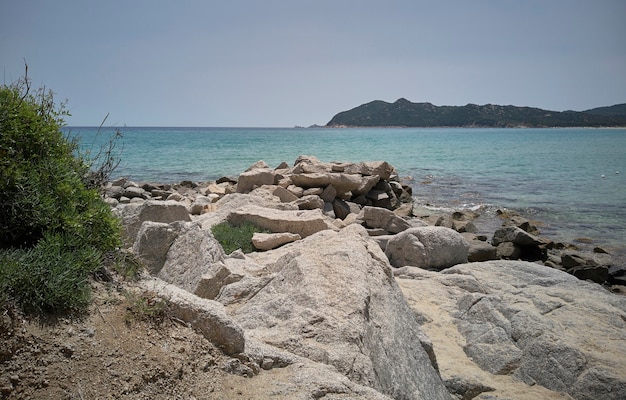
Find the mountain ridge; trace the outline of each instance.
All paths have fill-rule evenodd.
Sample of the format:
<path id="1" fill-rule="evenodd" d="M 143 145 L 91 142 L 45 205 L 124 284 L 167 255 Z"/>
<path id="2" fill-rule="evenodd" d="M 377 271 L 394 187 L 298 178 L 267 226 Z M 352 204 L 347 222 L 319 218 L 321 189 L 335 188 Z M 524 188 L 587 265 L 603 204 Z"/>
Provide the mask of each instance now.
<path id="1" fill-rule="evenodd" d="M 392 103 L 380 100 L 375 100 L 361 105 L 350 110 L 338 113 L 325 125 L 329 127 L 497 127 L 626 127 L 626 103 L 605 107 L 600 107 L 582 111 L 556 111 L 546 110 L 534 107 L 489 104 L 479 105 L 470 103 L 464 106 L 437 106 L 427 102 L 413 103 L 403 97 Z"/>

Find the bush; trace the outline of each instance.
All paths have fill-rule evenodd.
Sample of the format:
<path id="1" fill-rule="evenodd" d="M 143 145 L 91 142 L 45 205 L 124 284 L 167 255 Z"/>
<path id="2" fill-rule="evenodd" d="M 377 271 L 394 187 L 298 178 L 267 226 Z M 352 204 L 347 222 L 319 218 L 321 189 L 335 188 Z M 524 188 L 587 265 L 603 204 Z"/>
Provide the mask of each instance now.
<path id="1" fill-rule="evenodd" d="M 89 294 L 88 278 L 98 267 L 105 253 L 114 250 L 120 243 L 120 230 L 119 223 L 96 189 L 88 186 L 89 164 L 79 153 L 76 141 L 66 138 L 61 131 L 67 113 L 63 104 L 55 105 L 53 93 L 44 89 L 32 93 L 26 76 L 15 84 L 0 87 L 0 288 L 8 299 L 13 299 L 25 308 L 40 311 L 65 311 L 82 309 L 88 304 Z"/>
<path id="2" fill-rule="evenodd" d="M 226 253 L 229 254 L 238 249 L 240 249 L 245 253 L 249 253 L 256 250 L 252 243 L 252 237 L 255 232 L 264 233 L 269 232 L 268 230 L 259 227 L 249 222 L 236 226 L 228 222 L 223 222 L 212 227 L 211 230 L 215 238 L 221 245 Z"/>

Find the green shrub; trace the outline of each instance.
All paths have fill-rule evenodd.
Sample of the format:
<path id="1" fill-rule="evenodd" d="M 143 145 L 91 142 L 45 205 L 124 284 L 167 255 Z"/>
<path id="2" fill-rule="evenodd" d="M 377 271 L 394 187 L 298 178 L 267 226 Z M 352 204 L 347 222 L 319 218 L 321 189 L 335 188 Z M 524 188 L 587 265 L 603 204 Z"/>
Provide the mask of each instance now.
<path id="1" fill-rule="evenodd" d="M 252 243 L 252 237 L 255 232 L 262 233 L 270 232 L 249 222 L 236 226 L 228 222 L 223 222 L 212 227 L 211 230 L 215 238 L 221 245 L 226 253 L 229 254 L 238 249 L 240 249 L 245 253 L 249 253 L 256 250 Z"/>
<path id="2" fill-rule="evenodd" d="M 66 138 L 61 130 L 65 116 L 69 115 L 62 104 L 55 104 L 52 92 L 41 89 L 31 94 L 29 79 L 25 77 L 15 84 L 0 87 L 0 287 L 6 299 L 14 299 L 26 309 L 41 311 L 65 311 L 83 309 L 89 302 L 88 278 L 98 267 L 104 254 L 115 249 L 120 243 L 120 228 L 119 223 L 96 189 L 88 185 L 89 162 L 79 154 L 76 141 Z"/>

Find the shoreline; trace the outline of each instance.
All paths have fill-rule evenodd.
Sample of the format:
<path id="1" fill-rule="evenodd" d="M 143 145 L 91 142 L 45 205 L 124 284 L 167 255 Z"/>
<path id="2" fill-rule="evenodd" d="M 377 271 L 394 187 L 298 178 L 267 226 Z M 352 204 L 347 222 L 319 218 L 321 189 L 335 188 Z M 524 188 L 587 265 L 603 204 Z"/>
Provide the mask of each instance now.
<path id="1" fill-rule="evenodd" d="M 121 178 L 109 183 L 106 189 L 106 196 L 111 206 L 116 207 L 121 204 L 141 203 L 147 200 L 173 200 L 185 205 L 191 215 L 200 215 L 217 210 L 219 200 L 230 194 L 251 192 L 259 187 L 269 191 L 269 196 L 277 196 L 297 209 L 319 209 L 340 225 L 352 217 L 351 223 L 358 219 L 358 214 L 365 205 L 390 209 L 397 215 L 412 224 L 417 222 L 450 228 L 462 234 L 471 245 L 488 253 L 485 260 L 478 258 L 469 261 L 485 261 L 489 259 L 517 259 L 536 262 L 550 267 L 567 271 L 580 277 L 602 283 L 606 281 L 610 284 L 621 283 L 621 277 L 626 273 L 626 266 L 616 263 L 617 257 L 592 238 L 581 238 L 579 243 L 560 241 L 559 235 L 547 235 L 540 230 L 547 224 L 517 210 L 494 206 L 477 206 L 470 209 L 461 209 L 420 203 L 413 194 L 414 186 L 403 183 L 398 176 L 391 173 L 396 168 L 385 162 L 372 162 L 384 177 L 380 188 L 376 182 L 356 197 L 350 192 L 348 197 L 342 194 L 346 189 L 340 189 L 339 193 L 323 200 L 323 193 L 329 182 L 317 184 L 302 180 L 320 176 L 340 182 L 334 174 L 344 180 L 356 176 L 366 180 L 374 174 L 370 172 L 360 175 L 353 172 L 369 163 L 322 163 L 314 157 L 301 156 L 291 169 L 286 163 L 273 170 L 261 161 L 236 177 L 223 177 L 216 180 L 199 182 L 183 181 L 173 184 L 151 183 L 137 183 Z M 499 230 L 514 229 L 519 233 L 531 238 L 532 245 L 511 242 L 508 250 L 502 250 L 496 240 Z M 374 236 L 389 234 L 384 232 L 369 233 Z M 388 187 L 392 182 L 396 194 Z M 344 168 L 354 174 L 343 173 Z M 379 203 L 371 202 L 375 197 Z"/>

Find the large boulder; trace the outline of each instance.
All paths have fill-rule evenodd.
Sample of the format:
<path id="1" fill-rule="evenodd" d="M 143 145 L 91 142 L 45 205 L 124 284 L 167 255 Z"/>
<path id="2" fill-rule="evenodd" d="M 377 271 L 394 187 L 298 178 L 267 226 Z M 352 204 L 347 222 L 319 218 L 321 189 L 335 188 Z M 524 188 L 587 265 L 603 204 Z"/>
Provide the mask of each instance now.
<path id="1" fill-rule="evenodd" d="M 258 187 L 265 185 L 272 185 L 274 182 L 274 172 L 268 168 L 255 168 L 240 174 L 238 179 L 237 186 L 237 193 L 247 193 Z"/>
<path id="2" fill-rule="evenodd" d="M 223 304 L 198 297 L 186 291 L 158 279 L 153 278 L 141 281 L 141 285 L 147 290 L 154 292 L 169 303 L 168 311 L 170 315 L 189 324 L 193 328 L 199 331 L 210 341 L 223 349 L 226 354 L 233 354 L 242 353 L 245 349 L 245 339 L 243 329 L 230 317 L 225 313 Z"/>
<path id="3" fill-rule="evenodd" d="M 609 292 L 599 285 L 579 280 L 564 272 L 529 262 L 499 260 L 459 265 L 438 273 L 408 267 L 396 271 L 396 277 L 412 308 L 424 323 L 425 332 L 433 342 L 442 376 L 446 380 L 454 376 L 477 379 L 482 383 L 495 389 L 494 398 L 563 398 L 562 391 L 577 399 L 622 399 L 626 397 L 626 298 Z"/>
<path id="4" fill-rule="evenodd" d="M 254 205 L 250 205 L 239 208 L 230 213 L 227 218 L 229 222 L 237 225 L 248 222 L 269 230 L 275 233 L 288 232 L 298 234 L 302 237 L 306 237 L 322 230 L 331 229 L 335 228 L 329 222 L 319 209 L 313 210 L 278 210 Z"/>
<path id="5" fill-rule="evenodd" d="M 148 263 L 148 268 L 158 277 L 163 280 L 201 297 L 211 299 L 215 297 L 222 285 L 216 284 L 216 280 L 220 282 L 228 278 L 231 273 L 225 266 L 223 262 L 225 256 L 222 247 L 208 231 L 202 229 L 199 224 L 191 222 L 166 225 L 146 225 L 146 235 L 142 235 L 139 245 L 135 247 L 135 252 L 142 260 L 147 261 L 155 259 L 159 262 Z M 150 251 L 151 245 L 149 238 L 153 237 L 164 243 L 171 242 L 164 257 L 151 256 L 156 252 Z"/>
<path id="6" fill-rule="evenodd" d="M 326 230 L 267 253 L 258 254 L 275 276 L 243 304 L 232 310 L 235 319 L 246 331 L 249 337 L 313 361 L 330 365 L 356 383 L 369 386 L 396 399 L 451 399 L 425 350 L 429 345 L 418 340 L 420 328 L 393 278 L 387 259 L 376 243 L 370 241 L 364 228 L 357 225 L 352 225 L 339 232 Z"/>
<path id="7" fill-rule="evenodd" d="M 407 229 L 389 240 L 386 247 L 385 253 L 394 267 L 413 266 L 428 269 L 443 269 L 458 264 L 467 262 L 468 252 L 470 246 L 461 234 L 451 229 L 443 227 L 427 226 Z"/>
<path id="8" fill-rule="evenodd" d="M 168 223 L 176 221 L 190 221 L 191 218 L 184 204 L 174 201 L 167 201 L 150 200 L 137 204 L 129 204 L 120 206 L 115 209 L 116 214 L 120 217 L 123 228 L 122 237 L 125 246 L 132 246 L 136 238 L 141 225 L 144 221 L 148 221 Z"/>

